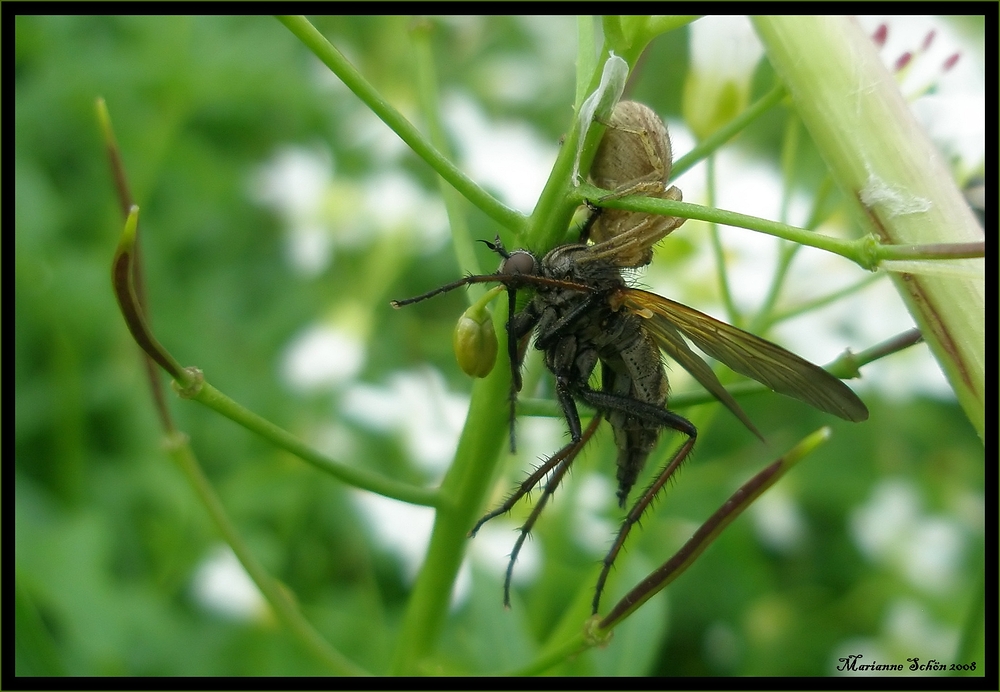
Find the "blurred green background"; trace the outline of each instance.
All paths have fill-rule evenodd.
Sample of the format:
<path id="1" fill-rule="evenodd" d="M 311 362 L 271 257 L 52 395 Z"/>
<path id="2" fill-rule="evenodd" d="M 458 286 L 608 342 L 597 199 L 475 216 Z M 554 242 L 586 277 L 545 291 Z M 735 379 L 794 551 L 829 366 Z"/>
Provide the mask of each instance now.
<path id="1" fill-rule="evenodd" d="M 458 293 L 403 313 L 388 309 L 387 299 L 416 294 L 458 276 L 453 251 L 445 241 L 424 249 L 400 239 L 416 233 L 424 218 L 397 221 L 396 235 L 339 244 L 331 264 L 309 274 L 289 263 L 286 219 L 252 199 L 256 172 L 288 144 L 332 152 L 334 179 L 346 187 L 324 213 L 331 226 L 353 217 L 350 197 L 382 170 L 401 174 L 433 201 L 439 188 L 429 169 L 410 153 L 386 154 L 370 144 L 362 108 L 279 23 L 270 18 L 16 17 L 15 74 L 15 519 L 17 675 L 292 675 L 327 673 L 269 615 L 235 616 L 204 606 L 191 584 L 219 542 L 214 527 L 164 450 L 140 360 L 110 291 L 110 262 L 122 224 L 94 114 L 94 98 L 106 98 L 138 205 L 153 329 L 183 365 L 199 365 L 214 385 L 258 414 L 314 443 L 333 425 L 335 456 L 417 484 L 433 484 L 440 475 L 411 462 L 401 439 L 342 417 L 341 389 L 297 389 L 281 377 L 284 350 L 311 322 L 354 318 L 367 355 L 355 380 L 381 386 L 396 372 L 430 361 L 453 393 L 471 388 L 451 357 L 451 328 L 464 303 Z M 649 609 L 644 629 L 566 665 L 561 672 L 678 675 L 827 675 L 837 654 L 860 653 L 898 663 L 913 655 L 949 663 L 983 585 L 983 448 L 955 403 L 917 397 L 891 398 L 866 391 L 871 421 L 856 427 L 833 420 L 834 437 L 777 488 L 807 535 L 790 549 L 760 541 L 760 520 L 741 519 Z M 382 544 L 346 488 L 221 417 L 170 394 L 170 407 L 235 522 L 265 565 L 293 591 L 306 616 L 332 644 L 373 673 L 385 673 L 411 580 L 398 556 Z M 522 124 L 554 148 L 569 121 L 573 92 L 573 21 L 472 18 L 437 22 L 433 38 L 442 92 L 462 92 L 490 116 Z M 473 563 L 471 589 L 450 616 L 433 671 L 496 674 L 526 664 L 552 632 L 573 594 L 592 588 L 594 556 L 573 542 L 572 502 L 556 503 L 536 529 L 544 557 L 537 581 L 520 589 L 513 613 L 500 608 L 500 569 Z M 750 397 L 742 404 L 772 445 L 765 449 L 723 416 L 702 429 L 696 456 L 630 543 L 619 573 L 646 572 L 676 549 L 678 527 L 692 529 L 765 462 L 830 418 L 776 397 Z M 317 18 L 316 25 L 394 105 L 417 119 L 408 18 Z M 954 555 L 942 584 L 922 586 L 906 556 L 870 557 L 852 539 L 852 522 L 887 497 L 903 507 L 896 515 L 947 543 L 937 551 Z M 679 115 L 687 33 L 678 30 L 653 44 L 634 95 L 665 115 Z M 611 475 L 611 440 L 605 434 L 582 461 L 564 492 L 570 497 L 590 470 Z M 518 95 L 516 74 L 528 66 L 550 87 Z M 764 124 L 748 137 L 757 148 L 777 147 L 781 128 Z M 493 222 L 469 212 L 475 237 L 493 238 Z M 678 263 L 706 235 L 676 238 Z M 522 473 L 513 467 L 497 485 L 501 492 Z M 601 510 L 612 527 L 621 516 L 610 506 Z M 481 248 L 484 269 L 495 261 Z"/>

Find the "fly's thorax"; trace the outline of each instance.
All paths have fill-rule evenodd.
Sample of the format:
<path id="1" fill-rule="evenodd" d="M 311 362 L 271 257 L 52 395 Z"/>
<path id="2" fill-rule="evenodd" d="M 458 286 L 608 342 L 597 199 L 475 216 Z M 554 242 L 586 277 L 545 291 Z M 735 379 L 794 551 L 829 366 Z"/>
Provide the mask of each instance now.
<path id="1" fill-rule="evenodd" d="M 596 291 L 605 291 L 625 285 L 620 269 L 607 260 L 596 260 L 591 257 L 590 247 L 583 244 L 567 244 L 553 249 L 542 258 L 540 271 L 545 277 L 582 284 L 592 287 Z"/>
<path id="2" fill-rule="evenodd" d="M 568 280 L 574 273 L 580 259 L 586 256 L 587 246 L 583 244 L 566 244 L 553 249 L 544 256 L 541 263 L 542 270 L 547 277 Z"/>

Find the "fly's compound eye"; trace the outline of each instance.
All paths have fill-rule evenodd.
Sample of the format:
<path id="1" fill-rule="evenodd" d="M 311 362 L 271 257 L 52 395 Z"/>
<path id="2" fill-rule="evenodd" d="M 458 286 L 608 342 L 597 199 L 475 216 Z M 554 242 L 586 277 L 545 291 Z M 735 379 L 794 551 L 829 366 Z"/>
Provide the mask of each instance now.
<path id="1" fill-rule="evenodd" d="M 507 275 L 533 275 L 537 273 L 537 262 L 534 256 L 527 252 L 518 250 L 512 253 L 501 263 L 499 273 Z"/>

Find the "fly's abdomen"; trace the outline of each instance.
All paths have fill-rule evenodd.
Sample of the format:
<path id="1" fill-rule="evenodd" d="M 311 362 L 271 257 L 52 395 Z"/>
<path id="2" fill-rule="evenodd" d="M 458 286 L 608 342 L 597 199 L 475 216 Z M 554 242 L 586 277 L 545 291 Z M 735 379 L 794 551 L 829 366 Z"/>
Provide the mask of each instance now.
<path id="1" fill-rule="evenodd" d="M 619 486 L 616 494 L 620 507 L 625 508 L 628 496 L 658 439 L 659 430 L 644 423 L 635 417 L 615 411 L 608 418 L 614 432 L 614 439 L 618 448 L 617 465 L 617 478 Z"/>
<path id="2" fill-rule="evenodd" d="M 662 408 L 666 402 L 668 383 L 657 346 L 630 315 L 619 339 L 605 348 L 602 353 L 603 391 Z M 605 415 L 613 429 L 615 442 L 618 449 L 617 472 L 619 505 L 623 507 L 629 494 L 658 439 L 661 427 L 642 414 L 631 415 L 625 410 L 616 410 Z"/>

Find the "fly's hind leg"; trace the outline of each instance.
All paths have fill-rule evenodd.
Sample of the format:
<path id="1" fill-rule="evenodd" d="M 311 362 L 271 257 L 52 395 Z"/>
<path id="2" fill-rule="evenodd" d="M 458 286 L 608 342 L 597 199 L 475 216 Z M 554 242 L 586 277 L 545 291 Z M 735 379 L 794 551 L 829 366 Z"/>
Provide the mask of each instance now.
<path id="1" fill-rule="evenodd" d="M 631 530 L 666 483 L 691 452 L 697 437 L 697 430 L 691 422 L 679 415 L 658 406 L 631 398 L 586 388 L 576 393 L 582 401 L 601 411 L 620 411 L 632 417 L 663 428 L 668 428 L 685 434 L 688 438 L 678 449 L 653 481 L 635 502 L 623 521 L 613 545 L 603 560 L 603 566 L 596 585 L 592 608 L 593 614 L 598 612 L 600 598 L 610 570 Z"/>

